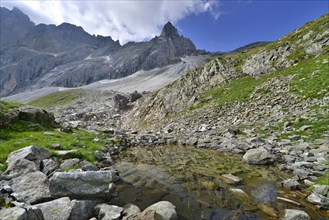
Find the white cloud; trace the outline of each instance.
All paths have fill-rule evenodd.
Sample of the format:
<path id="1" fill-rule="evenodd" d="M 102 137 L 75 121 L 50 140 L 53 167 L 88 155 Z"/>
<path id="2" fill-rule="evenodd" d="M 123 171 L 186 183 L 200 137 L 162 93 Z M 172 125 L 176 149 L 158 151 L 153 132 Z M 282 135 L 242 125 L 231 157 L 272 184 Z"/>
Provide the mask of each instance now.
<path id="1" fill-rule="evenodd" d="M 15 6 L 19 8 L 25 13 L 36 23 L 56 24 L 57 25 L 66 22 L 81 26 L 88 32 L 92 34 L 98 34 L 106 36 L 110 35 L 113 39 L 118 40 L 122 43 L 129 41 L 140 41 L 149 39 L 159 34 L 162 27 L 168 20 L 174 24 L 188 15 L 192 14 L 209 13 L 215 20 L 220 16 L 218 0 L 144 0 L 140 1 L 136 0 L 94 0 L 96 1 L 84 0 L 77 1 L 55 0 L 48 1 L 44 0 L 2 0 L 0 5 L 11 8 Z"/>

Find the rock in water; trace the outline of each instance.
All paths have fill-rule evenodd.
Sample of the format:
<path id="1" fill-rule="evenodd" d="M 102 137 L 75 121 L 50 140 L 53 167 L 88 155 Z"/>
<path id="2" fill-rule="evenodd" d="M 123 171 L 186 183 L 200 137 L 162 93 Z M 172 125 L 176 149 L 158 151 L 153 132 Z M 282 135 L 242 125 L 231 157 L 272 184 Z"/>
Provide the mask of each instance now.
<path id="1" fill-rule="evenodd" d="M 307 213 L 301 210 L 287 209 L 286 208 L 285 213 L 283 220 L 311 220 L 311 219 Z"/>
<path id="2" fill-rule="evenodd" d="M 266 149 L 262 148 L 257 148 L 259 149 L 251 149 L 247 151 L 243 157 L 244 160 L 249 164 L 254 164 L 259 165 L 270 164 L 274 163 L 274 161 L 272 156 Z"/>
<path id="3" fill-rule="evenodd" d="M 177 220 L 178 218 L 177 214 L 175 210 L 176 207 L 174 205 L 167 201 L 161 201 L 159 202 L 154 204 L 145 209 L 142 213 L 142 215 L 150 211 L 156 211 L 154 212 L 162 218 L 160 219 L 167 220 Z"/>
<path id="4" fill-rule="evenodd" d="M 286 180 L 285 180 L 281 183 L 283 187 L 288 189 L 291 190 L 298 190 L 300 187 L 300 185 L 298 181 L 294 179 L 288 179 Z"/>
<path id="5" fill-rule="evenodd" d="M 109 184 L 118 180 L 119 178 L 115 170 L 111 170 L 107 171 L 95 171 L 73 172 L 56 172 L 50 180 L 50 193 L 54 196 L 67 196 L 75 198 L 108 198 L 110 194 L 110 189 Z"/>
<path id="6" fill-rule="evenodd" d="M 141 211 L 138 206 L 132 204 L 128 204 L 123 207 L 124 209 L 123 214 L 122 212 L 123 216 L 123 220 L 128 220 L 134 218 L 136 218 L 141 212 Z"/>
<path id="7" fill-rule="evenodd" d="M 95 207 L 95 211 L 98 216 L 98 219 L 103 220 L 117 220 L 121 219 L 121 216 L 124 209 L 120 207 L 113 205 L 104 204 L 100 204 Z"/>

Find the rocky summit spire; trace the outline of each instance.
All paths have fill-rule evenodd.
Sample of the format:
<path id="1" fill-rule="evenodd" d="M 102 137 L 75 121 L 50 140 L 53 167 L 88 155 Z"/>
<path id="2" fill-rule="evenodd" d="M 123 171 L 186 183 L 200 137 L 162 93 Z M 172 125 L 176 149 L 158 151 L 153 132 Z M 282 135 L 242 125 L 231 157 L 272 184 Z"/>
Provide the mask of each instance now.
<path id="1" fill-rule="evenodd" d="M 173 26 L 171 22 L 167 22 L 164 26 L 161 33 L 160 37 L 164 37 L 168 38 L 172 37 L 176 36 L 175 37 L 179 36 L 177 29 Z"/>

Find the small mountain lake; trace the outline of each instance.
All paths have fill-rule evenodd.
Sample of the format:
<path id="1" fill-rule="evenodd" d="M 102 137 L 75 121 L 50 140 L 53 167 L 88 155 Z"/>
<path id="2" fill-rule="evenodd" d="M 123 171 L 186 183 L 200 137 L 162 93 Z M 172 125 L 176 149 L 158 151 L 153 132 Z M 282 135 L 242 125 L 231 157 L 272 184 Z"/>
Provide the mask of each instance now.
<path id="1" fill-rule="evenodd" d="M 281 172 L 276 166 L 260 165 L 247 165 L 239 155 L 224 153 L 210 149 L 201 149 L 184 146 L 158 146 L 145 148 L 139 147 L 130 148 L 122 152 L 116 162 L 115 168 L 120 172 L 121 180 L 117 185 L 118 197 L 114 198 L 116 203 L 132 203 L 143 209 L 156 202 L 163 200 L 169 201 L 175 205 L 180 219 L 230 219 L 234 218 L 239 219 L 279 219 L 286 208 L 305 210 L 313 219 L 326 219 L 328 213 L 318 210 L 312 205 L 306 201 L 306 195 L 298 191 L 287 191 L 280 186 L 280 181 L 290 178 L 288 174 Z M 230 178 L 222 177 L 226 174 L 231 174 L 241 180 L 236 182 Z M 278 197 L 290 199 L 300 204 L 299 205 L 284 201 Z"/>

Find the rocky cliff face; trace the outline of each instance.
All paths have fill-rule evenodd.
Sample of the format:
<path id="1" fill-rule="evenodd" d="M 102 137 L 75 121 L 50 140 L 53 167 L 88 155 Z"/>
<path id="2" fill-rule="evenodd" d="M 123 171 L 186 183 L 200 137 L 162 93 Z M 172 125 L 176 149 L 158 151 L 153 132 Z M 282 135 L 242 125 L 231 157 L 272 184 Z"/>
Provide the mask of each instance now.
<path id="1" fill-rule="evenodd" d="M 34 23 L 30 21 L 29 17 L 20 11 L 19 9 L 15 8 L 11 11 L 5 8 L 0 7 L 0 22 L 1 26 L 0 39 L 0 48 L 3 48 L 12 46 L 16 44 L 19 40 L 23 39 L 24 36 L 33 29 L 34 25 Z"/>
<path id="2" fill-rule="evenodd" d="M 193 71 L 191 71 L 176 81 L 160 90 L 149 95 L 140 100 L 133 111 L 126 117 L 129 124 L 136 127 L 144 126 L 149 123 L 153 125 L 155 121 L 165 121 L 166 117 L 170 116 L 195 107 L 200 103 L 201 99 L 205 99 L 204 95 L 212 88 L 222 86 L 234 79 L 244 76 L 249 76 L 258 77 L 264 74 L 270 74 L 278 70 L 286 68 L 294 65 L 298 65 L 299 62 L 315 56 L 328 53 L 329 40 L 328 23 L 329 15 L 327 14 L 316 20 L 307 24 L 277 41 L 260 48 L 256 48 L 245 51 L 241 53 L 234 53 L 220 58 L 216 58 Z"/>
<path id="3" fill-rule="evenodd" d="M 1 29 L 0 68 L 0 95 L 3 96 L 25 91 L 28 89 L 35 89 L 47 86 L 55 86 L 74 87 L 88 84 L 98 80 L 107 79 L 114 79 L 127 76 L 141 69 L 148 70 L 159 67 L 178 62 L 182 56 L 189 55 L 198 51 L 190 40 L 179 35 L 177 29 L 170 23 L 166 23 L 160 36 L 153 39 L 148 42 L 134 43 L 129 43 L 123 46 L 108 37 L 90 35 L 81 28 L 71 24 L 64 23 L 58 26 L 41 24 L 35 26 L 26 15 L 17 9 L 9 10 L 5 8 L 1 8 Z"/>

